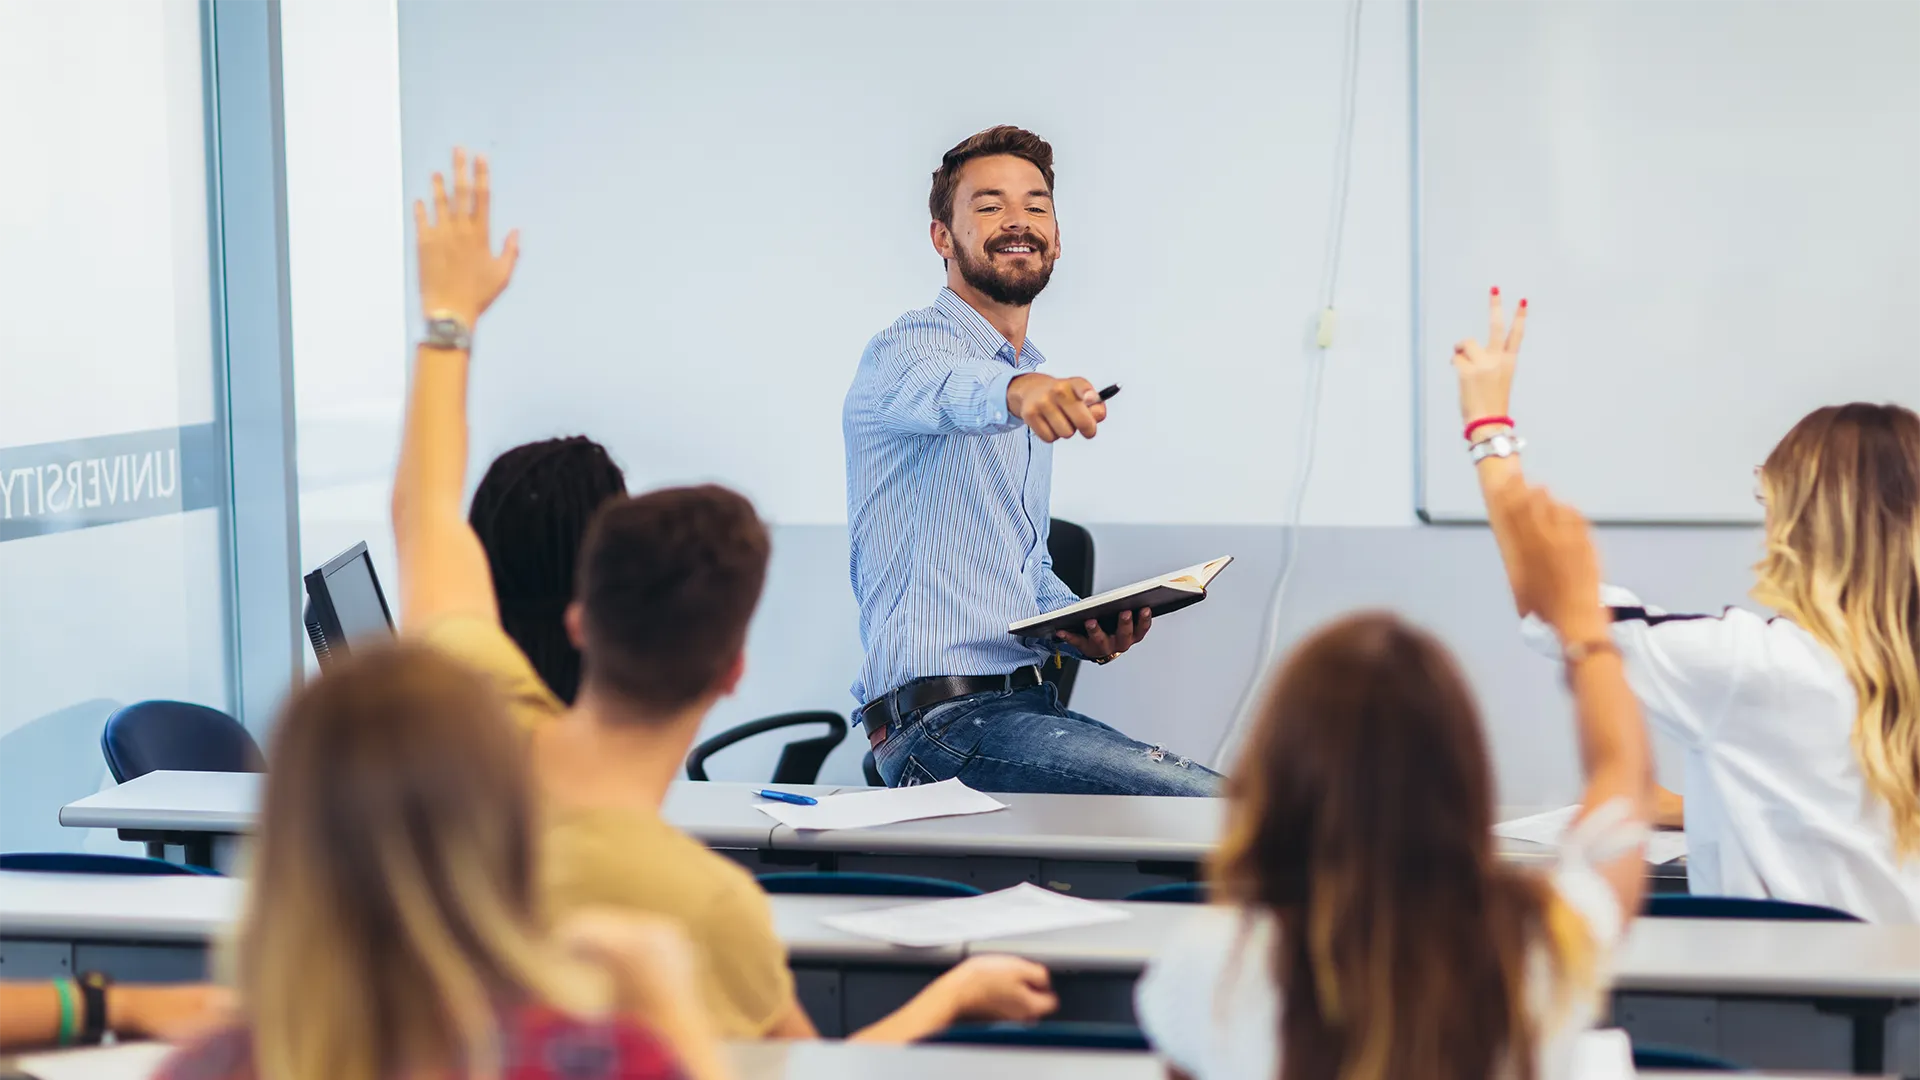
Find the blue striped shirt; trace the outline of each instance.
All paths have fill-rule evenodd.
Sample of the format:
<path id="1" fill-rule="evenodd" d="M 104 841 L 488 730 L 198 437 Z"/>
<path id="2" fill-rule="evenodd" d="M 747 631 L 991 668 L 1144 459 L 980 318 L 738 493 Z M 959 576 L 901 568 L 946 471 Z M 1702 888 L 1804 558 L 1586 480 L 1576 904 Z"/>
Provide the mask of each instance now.
<path id="1" fill-rule="evenodd" d="M 950 289 L 942 289 L 933 306 L 908 313 L 868 342 L 844 405 L 851 582 L 858 603 L 865 662 L 851 693 L 863 703 L 923 675 L 999 675 L 1052 656 L 1052 646 L 1009 636 L 1008 624 L 1074 602 L 1077 598 L 1054 573 L 1047 547 L 1052 451 L 1007 410 L 1007 388 L 1013 377 L 1036 370 L 1045 359 L 1029 339 L 1018 353 L 1002 334 Z"/>

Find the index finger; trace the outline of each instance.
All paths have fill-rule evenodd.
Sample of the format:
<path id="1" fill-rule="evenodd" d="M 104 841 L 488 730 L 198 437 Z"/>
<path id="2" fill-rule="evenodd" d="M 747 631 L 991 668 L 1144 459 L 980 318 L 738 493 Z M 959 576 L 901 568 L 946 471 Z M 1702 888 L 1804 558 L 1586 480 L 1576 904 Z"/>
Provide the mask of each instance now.
<path id="1" fill-rule="evenodd" d="M 1090 439 L 1094 437 L 1097 431 L 1098 423 L 1087 405 L 1079 401 L 1066 403 L 1062 410 L 1068 420 L 1078 431 L 1083 436 Z"/>
<path id="2" fill-rule="evenodd" d="M 1498 347 L 1496 343 L 1503 341 L 1505 334 L 1505 323 L 1503 306 L 1498 286 L 1493 286 L 1490 291 L 1489 302 L 1489 331 L 1486 339 L 1489 347 Z"/>
<path id="3" fill-rule="evenodd" d="M 471 177 L 464 148 L 456 147 L 453 156 L 453 196 L 452 209 L 456 215 L 465 216 L 472 212 L 472 188 Z"/>

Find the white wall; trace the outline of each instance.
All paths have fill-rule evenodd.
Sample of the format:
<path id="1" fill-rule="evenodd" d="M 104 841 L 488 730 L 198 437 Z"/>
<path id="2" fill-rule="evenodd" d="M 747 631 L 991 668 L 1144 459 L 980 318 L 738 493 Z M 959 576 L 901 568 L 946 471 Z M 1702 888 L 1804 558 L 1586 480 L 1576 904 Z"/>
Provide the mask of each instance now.
<path id="1" fill-rule="evenodd" d="M 1283 636 L 1358 604 L 1403 607 L 1447 637 L 1482 691 L 1508 801 L 1552 801 L 1575 790 L 1571 737 L 1556 680 L 1517 648 L 1495 558 L 1481 531 L 1418 527 L 1413 516 L 1413 386 L 1407 86 L 1407 5 L 1368 4 L 1363 28 L 1352 199 L 1340 293 L 1340 331 L 1327 373 L 1317 470 L 1306 499 L 1306 533 Z M 1237 264 L 1214 267 L 1219 290 L 1199 290 L 1159 317 L 1261 337 L 1262 372 L 1180 393 L 1128 392 L 1129 426 L 1059 459 L 1055 511 L 1090 524 L 1100 545 L 1101 582 L 1120 582 L 1225 549 L 1243 556 L 1212 602 L 1165 624 L 1137 655 L 1084 677 L 1077 705 L 1146 739 L 1205 754 L 1218 739 L 1253 663 L 1262 603 L 1273 578 L 1304 385 L 1302 349 L 1312 298 L 1233 293 Z M 425 175 L 399 180 L 396 101 L 364 88 L 397 81 L 391 0 L 286 0 L 296 359 L 303 394 L 315 365 L 315 316 L 358 343 L 325 355 L 367 390 L 367 427 L 354 435 L 301 421 L 303 483 L 311 461 L 358 461 L 355 474 L 302 495 L 309 564 L 351 539 L 341 522 L 380 536 L 397 405 L 407 303 L 396 301 L 404 240 L 393 217 Z M 711 729 L 790 708 L 844 709 L 859 646 L 845 569 L 845 528 L 759 492 L 776 529 L 776 556 L 740 696 L 718 708 Z M 622 461 L 638 485 L 726 470 L 644 442 L 658 411 L 711 406 L 639 396 L 609 399 L 607 381 L 650 344 L 645 326 L 634 338 L 545 389 L 535 410 L 477 385 L 473 477 L 492 455 L 523 440 L 572 429 L 634 447 Z M 1218 102 L 1235 117 L 1234 140 L 1267 139 L 1267 116 L 1301 109 L 1330 130 L 1342 3 L 1203 5 L 1195 13 L 1225 39 L 1254 24 L 1270 39 L 1264 62 L 1322 71 L 1293 98 Z M 1610 568 L 1677 607 L 1738 602 L 1752 536 L 1728 530 L 1614 530 L 1603 537 Z M 1086 513 L 1111 501 L 1095 490 L 1129 478 L 1125 463 L 1155 452 L 1180 455 L 1186 471 L 1227 476 L 1244 497 L 1203 506 L 1165 495 L 1162 526 Z M 1317 224 L 1279 253 L 1236 204 L 1153 201 L 1154 230 L 1232 236 L 1245 259 L 1320 259 Z M 560 259 L 549 236 L 529 231 L 516 289 L 552 300 L 654 252 L 596 252 L 578 239 Z M 1064 259 L 1032 328 L 1055 361 L 1091 361 L 1092 352 L 1048 344 L 1048 331 L 1100 247 L 1121 259 L 1136 223 L 1115 223 L 1107 237 L 1075 207 L 1062 180 L 1062 204 L 1084 257 Z M 583 75 L 549 70 L 537 84 L 514 51 L 518 24 L 475 17 L 448 31 L 486 51 L 464 54 L 482 79 L 510 78 L 553 97 Z M 779 450 L 805 456 L 829 487 L 841 483 L 837 391 L 877 314 L 839 349 L 809 444 Z M 1314 220 L 1324 217 L 1332 144 L 1291 145 L 1299 189 L 1247 187 Z M 500 131 L 473 133 L 476 144 L 561 120 L 587 144 L 620 136 L 619 115 L 570 116 L 561 99 L 502 113 Z M 1148 145 L 1122 177 L 1080 177 L 1078 184 L 1136 183 L 1164 175 L 1236 169 L 1231 147 L 1169 162 Z M 497 207 L 519 224 L 537 216 L 514 187 L 536 164 L 499 149 Z M 931 162 L 955 133 L 930 127 L 861 133 Z M 479 365 L 556 365 L 552 354 L 507 350 L 490 324 Z M 1186 353 L 1136 358 L 1140 378 L 1159 384 L 1194 370 Z M 541 21 L 592 21 L 612 6 L 525 9 Z M 720 774 L 763 774 L 773 752 L 743 749 Z M 310 237 L 361 231 L 378 216 L 381 242 L 340 246 Z M 1086 297 L 1132 320 L 1155 296 Z M 855 780 L 859 749 L 851 741 L 829 765 L 828 778 Z M 923 304 L 940 282 L 932 264 L 896 305 Z M 889 201 L 923 198 L 924 174 L 878 192 Z M 335 180 L 352 186 L 355 210 L 312 194 Z M 291 113 L 300 97 L 329 112 L 322 126 Z M 335 139 L 324 162 L 310 151 L 317 130 Z M 351 93 L 333 94 L 339 71 L 360 71 Z M 509 292 L 500 321 L 535 302 Z M 1066 149 L 1082 133 L 1043 130 Z M 1101 122 L 1127 132 L 1125 114 Z M 732 148 L 745 168 L 752 148 Z"/>

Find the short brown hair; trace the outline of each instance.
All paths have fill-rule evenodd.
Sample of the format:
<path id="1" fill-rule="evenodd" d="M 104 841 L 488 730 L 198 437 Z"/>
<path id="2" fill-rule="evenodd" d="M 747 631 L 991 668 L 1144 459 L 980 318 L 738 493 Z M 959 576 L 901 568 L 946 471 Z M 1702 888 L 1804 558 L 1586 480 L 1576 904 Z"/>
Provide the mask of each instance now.
<path id="1" fill-rule="evenodd" d="M 933 172 L 929 208 L 932 219 L 951 226 L 954 196 L 961 170 L 968 161 L 985 156 L 1010 155 L 1027 160 L 1038 168 L 1050 194 L 1054 188 L 1053 152 L 1050 144 L 1033 133 L 1010 125 L 997 125 L 971 136 L 946 152 L 938 169 Z"/>
<path id="2" fill-rule="evenodd" d="M 603 505 L 590 528 L 581 554 L 577 596 L 585 611 L 585 684 L 611 692 L 652 714 L 684 708 L 712 690 L 744 646 L 749 623 L 763 587 L 770 548 L 769 534 L 746 498 L 723 487 L 709 485 L 659 490 L 636 498 L 616 498 Z"/>

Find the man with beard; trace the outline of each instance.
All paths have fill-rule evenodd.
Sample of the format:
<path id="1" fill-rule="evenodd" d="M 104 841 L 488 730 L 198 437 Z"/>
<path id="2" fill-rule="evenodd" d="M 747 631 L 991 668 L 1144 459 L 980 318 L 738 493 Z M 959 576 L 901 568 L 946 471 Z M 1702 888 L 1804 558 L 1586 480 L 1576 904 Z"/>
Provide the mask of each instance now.
<path id="1" fill-rule="evenodd" d="M 1124 613 L 1112 635 L 1090 620 L 1084 632 L 1042 642 L 1012 637 L 1008 625 L 1078 600 L 1053 571 L 1047 547 L 1052 443 L 1078 435 L 1093 439 L 1107 409 L 1087 379 L 1043 375 L 1044 357 L 1026 336 L 1031 302 L 1045 287 L 1062 248 L 1053 203 L 1052 149 L 1036 135 L 1008 125 L 975 134 L 946 153 L 932 180 L 930 236 L 947 269 L 947 282 L 932 306 L 908 313 L 869 342 L 844 405 L 852 584 L 860 607 L 865 663 L 852 690 L 880 771 L 889 786 L 907 786 L 958 777 L 979 790 L 1212 796 L 1220 778 L 1196 763 L 1062 707 L 1039 667 L 1063 653 L 1105 664 L 1146 636 L 1152 612 Z"/>

